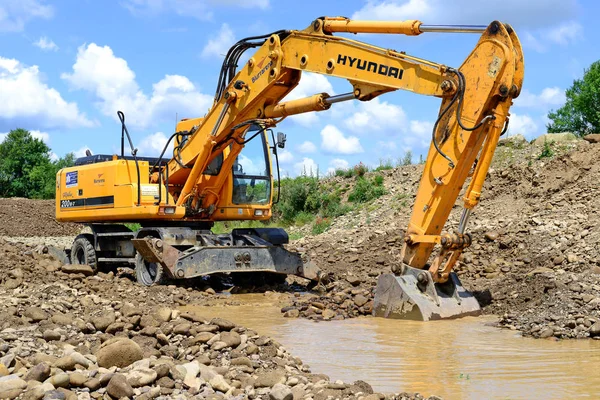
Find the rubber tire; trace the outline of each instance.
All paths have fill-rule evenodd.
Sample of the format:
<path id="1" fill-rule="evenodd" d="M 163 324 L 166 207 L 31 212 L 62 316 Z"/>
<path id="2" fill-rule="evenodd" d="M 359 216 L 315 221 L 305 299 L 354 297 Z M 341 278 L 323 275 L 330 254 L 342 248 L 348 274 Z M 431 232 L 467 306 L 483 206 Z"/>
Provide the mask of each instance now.
<path id="1" fill-rule="evenodd" d="M 160 264 L 154 263 L 149 263 L 144 260 L 142 256 L 138 253 L 135 260 L 135 273 L 137 282 L 143 286 L 147 286 L 160 285 L 166 282 L 166 278 L 164 273 L 163 268 Z"/>
<path id="2" fill-rule="evenodd" d="M 88 235 L 80 235 L 75 238 L 72 246 L 70 258 L 72 264 L 85 264 L 90 266 L 95 274 L 98 268 L 97 257 L 93 244 L 92 244 Z"/>

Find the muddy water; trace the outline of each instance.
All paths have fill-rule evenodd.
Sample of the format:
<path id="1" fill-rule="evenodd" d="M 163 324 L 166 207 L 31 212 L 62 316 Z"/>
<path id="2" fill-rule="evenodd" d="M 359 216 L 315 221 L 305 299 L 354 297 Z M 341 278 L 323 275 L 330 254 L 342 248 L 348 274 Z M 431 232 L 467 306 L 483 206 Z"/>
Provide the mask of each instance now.
<path id="1" fill-rule="evenodd" d="M 486 325 L 494 320 L 487 317 L 425 323 L 368 318 L 317 323 L 306 320 L 282 318 L 279 308 L 262 295 L 231 296 L 243 306 L 189 306 L 183 307 L 205 317 L 222 317 L 253 329 L 262 334 L 271 336 L 310 366 L 314 373 L 324 373 L 332 378 L 350 382 L 360 379 L 369 382 L 378 392 L 419 392 L 425 395 L 435 394 L 447 399 L 543 399 L 600 398 L 600 341 L 552 341 L 523 338 L 512 332 Z"/>

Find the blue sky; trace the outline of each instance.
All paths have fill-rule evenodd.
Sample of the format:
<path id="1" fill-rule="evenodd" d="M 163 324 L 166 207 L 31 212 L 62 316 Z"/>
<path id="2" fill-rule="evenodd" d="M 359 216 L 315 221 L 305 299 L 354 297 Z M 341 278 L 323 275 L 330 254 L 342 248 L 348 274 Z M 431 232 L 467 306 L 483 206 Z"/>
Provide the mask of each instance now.
<path id="1" fill-rule="evenodd" d="M 600 54 L 600 38 L 595 21 L 600 13 L 600 2 L 589 0 L 348 0 L 344 1 L 224 0 L 0 0 L 0 136 L 17 127 L 28 129 L 48 143 L 58 157 L 72 151 L 81 156 L 87 147 L 95 153 L 118 152 L 120 129 L 115 111 L 124 110 L 135 143 L 143 155 L 157 155 L 174 129 L 176 117 L 202 117 L 211 105 L 223 56 L 234 42 L 244 37 L 285 29 L 304 29 L 315 17 L 340 15 L 358 19 L 389 20 L 419 19 L 427 24 L 487 24 L 495 19 L 512 24 L 523 43 L 526 72 L 524 90 L 512 109 L 510 134 L 522 133 L 529 138 L 545 133 L 546 113 L 564 104 L 564 91 Z M 281 155 L 282 168 L 291 175 L 318 167 L 322 173 L 331 168 L 351 166 L 360 162 L 376 166 L 382 158 L 399 158 L 409 149 L 416 160 L 428 150 L 432 124 L 438 112 L 439 100 L 396 91 L 366 103 L 342 103 L 325 112 L 288 118 L 277 127 L 288 135 L 287 149 Z M 477 34 L 424 34 L 417 37 L 393 35 L 360 35 L 356 39 L 448 65 L 458 67 L 477 42 Z M 306 96 L 321 92 L 335 94 L 350 92 L 351 86 L 345 81 L 306 74 L 289 98 Z"/>

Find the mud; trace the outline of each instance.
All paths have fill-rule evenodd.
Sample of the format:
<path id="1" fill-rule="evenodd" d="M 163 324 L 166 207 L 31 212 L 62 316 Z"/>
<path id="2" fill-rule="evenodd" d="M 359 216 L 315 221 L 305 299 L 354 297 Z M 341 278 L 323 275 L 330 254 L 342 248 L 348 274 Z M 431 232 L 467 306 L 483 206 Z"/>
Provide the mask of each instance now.
<path id="1" fill-rule="evenodd" d="M 347 320 L 321 323 L 299 319 L 281 318 L 278 307 L 280 296 L 276 294 L 256 295 L 233 295 L 230 301 L 237 301 L 240 305 L 221 306 L 213 303 L 210 307 L 192 304 L 181 307 L 182 311 L 194 312 L 205 317 L 221 316 L 274 338 L 294 354 L 299 354 L 315 373 L 326 373 L 333 379 L 348 381 L 364 379 L 370 383 L 374 390 L 383 392 L 414 391 L 426 394 L 436 393 L 446 399 L 511 399 L 596 397 L 600 395 L 600 376 L 581 374 L 600 361 L 600 341 L 543 341 L 520 337 L 512 331 L 498 329 L 492 325 L 496 318 L 490 316 L 424 323 L 361 317 Z"/>

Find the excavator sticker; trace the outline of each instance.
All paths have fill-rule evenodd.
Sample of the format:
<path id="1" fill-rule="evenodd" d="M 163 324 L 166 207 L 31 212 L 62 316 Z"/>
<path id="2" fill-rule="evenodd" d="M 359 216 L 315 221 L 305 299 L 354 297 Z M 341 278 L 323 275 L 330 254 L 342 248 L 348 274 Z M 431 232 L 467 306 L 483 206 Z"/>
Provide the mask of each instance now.
<path id="1" fill-rule="evenodd" d="M 380 64 L 370 61 L 366 60 L 362 60 L 355 57 L 354 58 L 349 56 L 338 54 L 337 64 L 344 65 L 348 62 L 350 67 L 356 68 L 360 70 L 365 70 L 381 75 L 393 77 L 398 79 L 402 79 L 403 75 L 403 70 L 398 68 L 389 66 L 384 64 Z"/>
<path id="2" fill-rule="evenodd" d="M 74 171 L 70 172 L 66 172 L 66 179 L 65 186 L 66 188 L 70 188 L 77 187 L 78 185 L 78 171 Z"/>
<path id="3" fill-rule="evenodd" d="M 256 75 L 252 77 L 252 83 L 254 83 L 272 66 L 273 62 L 271 59 Z M 263 59 L 260 64 L 265 60 Z"/>

